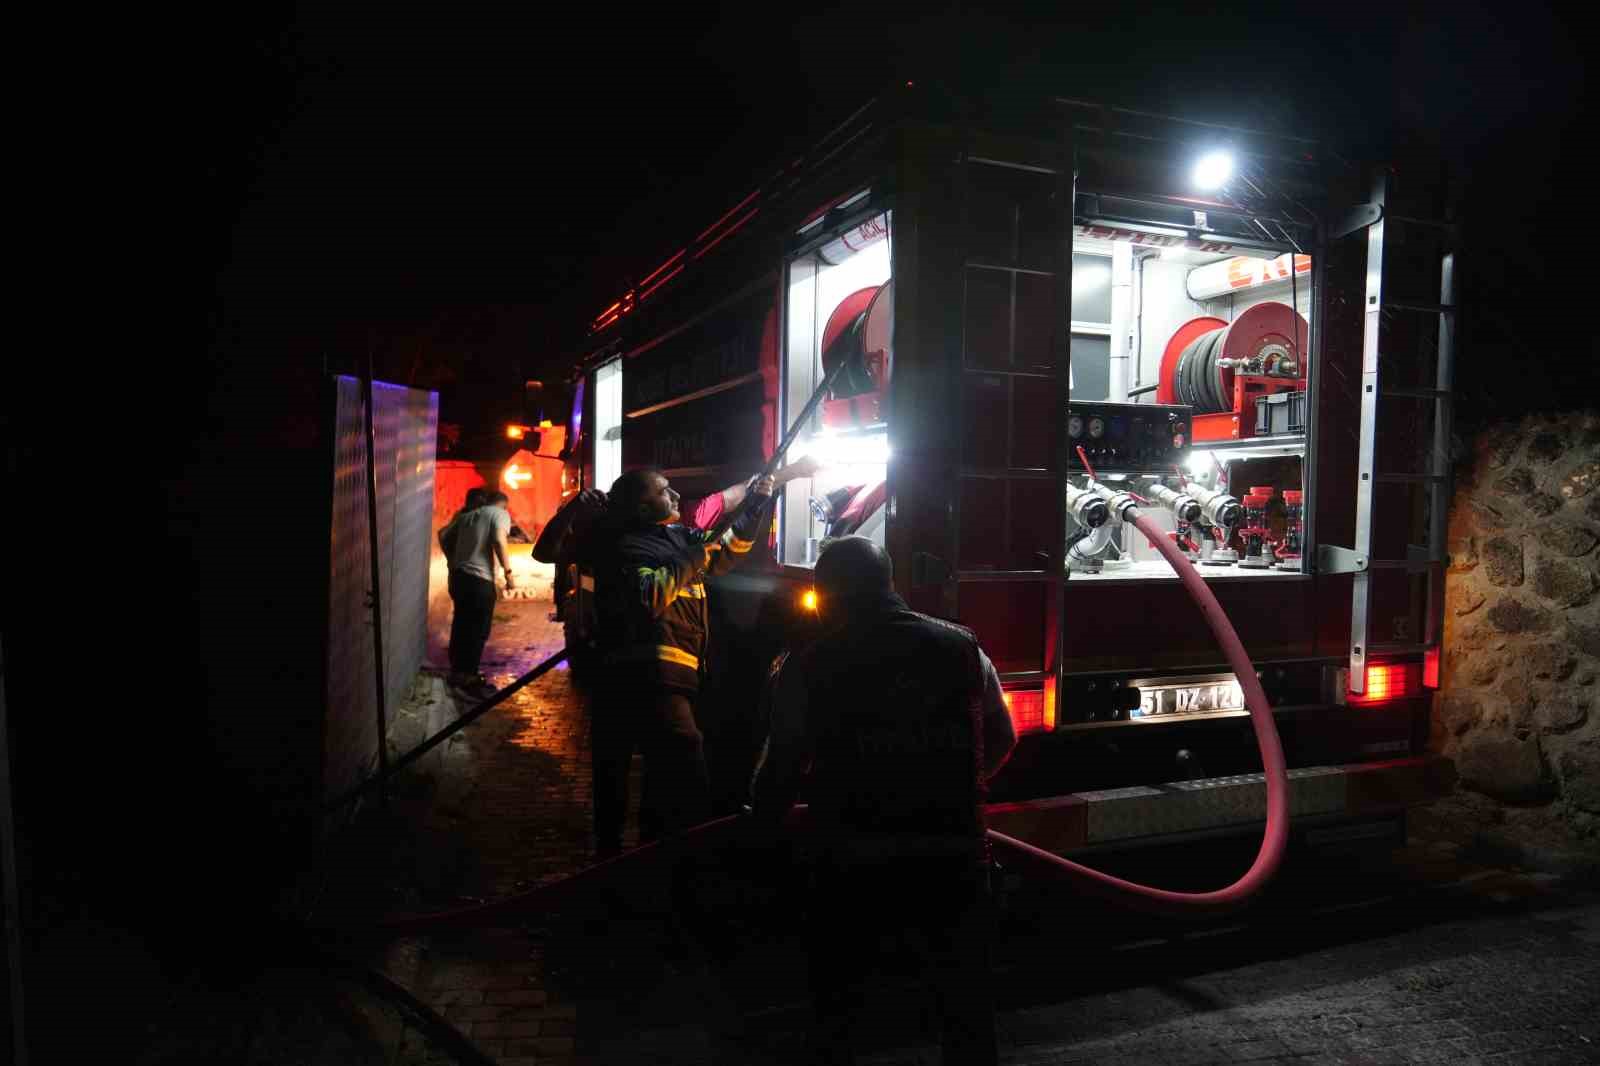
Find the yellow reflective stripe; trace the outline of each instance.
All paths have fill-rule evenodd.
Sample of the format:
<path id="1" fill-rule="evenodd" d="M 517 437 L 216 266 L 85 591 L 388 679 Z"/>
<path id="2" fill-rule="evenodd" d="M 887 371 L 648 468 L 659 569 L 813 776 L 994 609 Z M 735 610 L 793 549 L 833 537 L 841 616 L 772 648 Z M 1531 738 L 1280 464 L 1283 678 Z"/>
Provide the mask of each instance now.
<path id="1" fill-rule="evenodd" d="M 703 583 L 697 583 L 693 585 L 682 587 L 676 590 L 675 598 L 682 597 L 702 599 L 706 598 L 707 594 L 706 589 Z"/>
<path id="2" fill-rule="evenodd" d="M 658 645 L 655 650 L 658 659 L 687 667 L 691 669 L 698 669 L 699 661 L 697 657 L 673 646 Z"/>
<path id="3" fill-rule="evenodd" d="M 730 537 L 729 542 L 729 548 L 733 553 L 740 554 L 748 552 L 754 544 L 754 540 L 742 540 L 736 537 Z"/>

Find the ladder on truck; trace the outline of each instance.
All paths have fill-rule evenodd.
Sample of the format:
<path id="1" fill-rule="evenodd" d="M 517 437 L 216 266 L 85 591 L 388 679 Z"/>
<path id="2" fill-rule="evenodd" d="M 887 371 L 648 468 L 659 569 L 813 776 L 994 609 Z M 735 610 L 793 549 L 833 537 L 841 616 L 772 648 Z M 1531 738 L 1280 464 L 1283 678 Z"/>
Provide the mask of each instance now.
<path id="1" fill-rule="evenodd" d="M 1355 695 L 1367 693 L 1367 666 L 1371 659 L 1408 659 L 1437 653 L 1442 637 L 1448 513 L 1450 502 L 1452 394 L 1457 310 L 1455 285 L 1456 225 L 1451 221 L 1398 214 L 1390 208 L 1395 201 L 1393 174 L 1385 169 L 1375 177 L 1371 202 L 1356 207 L 1328 236 L 1336 242 L 1364 232 L 1366 243 L 1366 278 L 1363 307 L 1358 476 L 1353 549 L 1324 544 L 1318 548 L 1318 569 L 1325 573 L 1353 573 L 1348 690 Z M 1422 633 L 1409 633 L 1410 640 L 1376 640 L 1372 616 L 1376 583 L 1401 574 L 1427 576 Z M 1425 544 L 1405 543 L 1403 556 L 1375 557 L 1378 486 L 1407 485 L 1406 500 L 1424 505 Z M 1380 429 L 1392 403 L 1405 404 L 1426 438 L 1428 422 L 1415 418 L 1432 405 L 1431 440 L 1419 440 L 1420 469 L 1395 469 L 1396 455 L 1379 448 Z M 1424 245 L 1424 259 L 1437 263 L 1437 303 L 1422 294 L 1392 294 L 1394 245 L 1400 237 Z M 1424 329 L 1429 317 L 1437 320 L 1437 347 L 1431 376 L 1422 350 L 1388 351 L 1388 334 L 1400 316 L 1416 316 Z M 1393 382 L 1400 368 L 1419 370 L 1421 381 Z M 1384 519 L 1404 522 L 1406 517 L 1385 511 Z"/>

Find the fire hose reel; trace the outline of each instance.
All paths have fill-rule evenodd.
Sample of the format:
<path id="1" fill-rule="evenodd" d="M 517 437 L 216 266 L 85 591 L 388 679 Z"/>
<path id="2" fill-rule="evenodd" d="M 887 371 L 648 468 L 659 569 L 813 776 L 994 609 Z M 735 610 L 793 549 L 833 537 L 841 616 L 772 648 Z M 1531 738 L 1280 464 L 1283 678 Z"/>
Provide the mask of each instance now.
<path id="1" fill-rule="evenodd" d="M 893 281 L 861 289 L 846 297 L 830 315 L 823 333 L 821 349 L 822 368 L 824 376 L 841 361 L 848 362 L 822 406 L 822 424 L 829 429 L 850 429 L 884 423 L 886 411 L 886 391 L 892 368 L 890 342 L 893 314 Z"/>
<path id="2" fill-rule="evenodd" d="M 1215 317 L 1198 317 L 1186 323 L 1175 332 L 1162 353 L 1156 402 L 1190 405 L 1194 410 L 1193 436 L 1196 441 L 1236 439 L 1255 436 L 1257 421 L 1254 406 L 1257 397 L 1283 392 L 1302 391 L 1306 388 L 1308 326 L 1304 318 L 1284 303 L 1268 302 L 1250 307 L 1230 323 Z"/>

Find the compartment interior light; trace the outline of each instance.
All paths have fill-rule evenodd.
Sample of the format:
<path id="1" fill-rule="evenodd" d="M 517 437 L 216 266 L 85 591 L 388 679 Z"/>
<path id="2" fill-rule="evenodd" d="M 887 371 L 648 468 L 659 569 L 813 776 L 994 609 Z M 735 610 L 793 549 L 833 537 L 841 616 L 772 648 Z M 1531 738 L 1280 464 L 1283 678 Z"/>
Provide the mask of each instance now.
<path id="1" fill-rule="evenodd" d="M 528 427 L 516 424 L 510 424 L 506 426 L 506 437 L 511 440 L 524 440 Z"/>
<path id="2" fill-rule="evenodd" d="M 1212 151 L 1201 156 L 1195 163 L 1192 174 L 1193 184 L 1199 189 L 1209 191 L 1219 189 L 1229 181 L 1232 176 L 1234 168 L 1234 160 L 1231 154 L 1225 151 Z"/>
<path id="3" fill-rule="evenodd" d="M 789 461 L 794 462 L 802 458 L 814 458 L 825 468 L 845 466 L 881 466 L 886 464 L 892 455 L 886 431 L 852 434 L 837 434 L 824 431 L 810 438 L 791 451 Z"/>

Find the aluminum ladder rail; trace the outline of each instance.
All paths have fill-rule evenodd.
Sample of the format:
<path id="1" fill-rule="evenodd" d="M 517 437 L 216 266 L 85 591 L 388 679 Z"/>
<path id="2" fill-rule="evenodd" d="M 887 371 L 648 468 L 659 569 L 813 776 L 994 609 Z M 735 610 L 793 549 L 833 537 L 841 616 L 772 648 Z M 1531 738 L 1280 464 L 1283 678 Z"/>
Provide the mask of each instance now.
<path id="1" fill-rule="evenodd" d="M 1354 695 L 1366 693 L 1366 666 L 1370 657 L 1424 655 L 1440 646 L 1442 625 L 1448 512 L 1450 499 L 1452 397 L 1457 310 L 1455 281 L 1456 227 L 1452 222 L 1395 215 L 1387 210 L 1392 194 L 1390 173 L 1384 170 L 1374 180 L 1372 201 L 1355 209 L 1330 236 L 1335 240 L 1366 230 L 1366 261 L 1359 433 L 1359 470 L 1354 549 L 1324 544 L 1318 548 L 1319 571 L 1354 574 L 1348 688 Z M 1428 314 L 1438 318 L 1437 360 L 1433 388 L 1388 388 L 1380 379 L 1380 331 L 1386 314 Z M 1369 639 L 1374 570 L 1426 571 L 1427 577 L 1427 612 L 1422 643 L 1374 643 Z M 1377 435 L 1379 407 L 1388 398 L 1433 403 L 1433 439 L 1425 473 L 1378 472 Z M 1439 239 L 1439 302 L 1390 298 L 1385 288 L 1387 226 L 1392 225 L 1431 230 Z M 1405 559 L 1372 559 L 1375 484 L 1400 482 L 1427 488 L 1429 507 L 1426 546 L 1408 545 Z"/>

